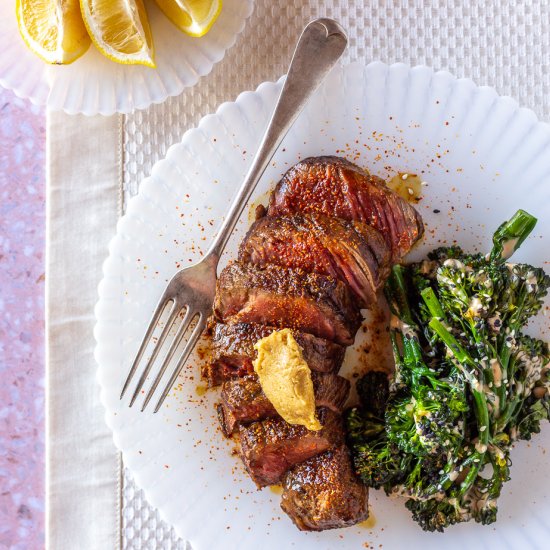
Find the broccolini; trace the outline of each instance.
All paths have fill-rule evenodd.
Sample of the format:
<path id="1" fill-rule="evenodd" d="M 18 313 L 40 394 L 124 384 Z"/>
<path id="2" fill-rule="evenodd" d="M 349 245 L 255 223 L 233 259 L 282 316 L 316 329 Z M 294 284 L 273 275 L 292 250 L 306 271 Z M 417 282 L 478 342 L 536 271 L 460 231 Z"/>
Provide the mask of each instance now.
<path id="1" fill-rule="evenodd" d="M 550 418 L 549 344 L 524 334 L 524 326 L 541 308 L 550 284 L 550 278 L 541 268 L 506 262 L 534 228 L 537 219 L 520 209 L 509 221 L 502 224 L 494 234 L 492 251 L 487 255 L 467 254 L 458 247 L 438 248 L 425 261 L 407 266 L 395 266 L 386 286 L 386 294 L 392 313 L 391 338 L 396 367 L 395 373 L 385 388 L 381 373 L 367 373 L 357 386 L 362 405 L 347 411 L 346 424 L 357 473 L 367 485 L 407 498 L 406 505 L 416 522 L 425 530 L 442 531 L 450 525 L 472 519 L 483 524 L 495 522 L 497 515 L 497 501 L 504 483 L 510 479 L 510 448 L 515 439 L 528 439 L 540 430 L 540 422 Z"/>

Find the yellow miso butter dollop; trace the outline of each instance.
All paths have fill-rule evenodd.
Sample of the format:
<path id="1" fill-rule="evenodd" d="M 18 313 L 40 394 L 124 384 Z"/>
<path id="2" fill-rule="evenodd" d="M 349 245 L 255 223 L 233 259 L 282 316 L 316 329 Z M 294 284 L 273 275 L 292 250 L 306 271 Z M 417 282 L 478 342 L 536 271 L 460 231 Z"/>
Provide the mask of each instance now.
<path id="1" fill-rule="evenodd" d="M 258 356 L 253 363 L 254 369 L 257 374 L 264 393 L 281 417 L 290 424 L 301 425 L 312 431 L 320 430 L 322 426 L 316 416 L 314 392 L 310 369 L 303 357 L 301 349 L 289 329 L 283 329 L 273 332 L 268 336 L 259 340 L 254 346 Z"/>

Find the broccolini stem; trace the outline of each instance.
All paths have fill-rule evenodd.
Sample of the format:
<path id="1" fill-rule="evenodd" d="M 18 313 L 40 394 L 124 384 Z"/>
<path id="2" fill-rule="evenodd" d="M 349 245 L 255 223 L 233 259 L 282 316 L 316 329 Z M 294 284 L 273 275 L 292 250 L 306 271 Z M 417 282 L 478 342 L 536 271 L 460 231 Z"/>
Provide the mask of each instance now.
<path id="1" fill-rule="evenodd" d="M 510 425 L 515 426 L 517 423 L 517 417 L 526 398 L 524 394 L 520 393 L 518 394 L 516 389 L 505 404 L 507 405 L 503 408 L 499 417 L 495 423 L 495 433 L 501 432 L 505 431 L 507 426 Z M 522 385 L 525 384 L 525 375 L 519 381 Z M 511 378 L 513 375 L 511 372 L 510 374 Z M 511 388 L 509 392 L 512 392 Z"/>
<path id="2" fill-rule="evenodd" d="M 408 301 L 407 294 L 407 287 L 404 276 L 405 268 L 400 265 L 394 265 L 385 287 L 385 291 L 392 313 L 402 321 L 408 325 L 413 326 L 414 322 Z"/>
<path id="3" fill-rule="evenodd" d="M 391 329 L 390 333 L 390 337 L 392 348 L 394 359 L 396 366 L 397 370 L 403 367 L 403 359 L 400 352 L 396 337 L 396 331 Z"/>
<path id="4" fill-rule="evenodd" d="M 478 429 L 479 434 L 475 452 L 472 456 L 472 465 L 466 477 L 461 484 L 459 494 L 461 497 L 465 495 L 475 481 L 478 474 L 485 462 L 485 456 L 487 451 L 489 439 L 489 417 L 486 398 L 485 394 L 472 388 L 472 393 L 474 398 L 476 419 L 477 419 Z"/>
<path id="5" fill-rule="evenodd" d="M 493 236 L 493 247 L 489 257 L 489 261 L 499 263 L 504 261 L 510 257 L 521 245 L 534 228 L 537 222 L 536 218 L 525 211 L 520 209 L 513 215 L 511 219 L 500 225 Z"/>
<path id="6" fill-rule="evenodd" d="M 445 314 L 441 305 L 434 291 L 431 287 L 428 287 L 422 291 L 421 290 L 421 295 L 432 316 L 440 320 L 445 319 Z"/>
<path id="7" fill-rule="evenodd" d="M 460 485 L 459 496 L 461 498 L 467 493 L 475 481 L 479 473 L 485 453 L 480 453 L 476 451 L 472 456 L 472 465 L 469 470 L 465 478 Z"/>
<path id="8" fill-rule="evenodd" d="M 498 355 L 498 359 L 500 364 L 501 372 L 501 376 L 502 380 L 508 380 L 509 376 L 508 371 L 508 367 L 511 355 L 511 349 L 503 343 L 500 353 Z M 499 414 L 502 414 L 507 404 L 507 384 L 502 383 L 500 387 L 496 388 L 496 392 L 499 398 Z"/>
<path id="9" fill-rule="evenodd" d="M 537 222 L 536 218 L 523 210 L 518 210 L 510 220 L 504 223 L 498 228 L 493 237 L 494 246 L 490 256 L 490 261 L 500 262 L 507 258 L 518 248 L 533 229 Z M 509 328 L 513 331 L 521 329 L 522 324 L 521 320 L 527 292 L 524 284 L 516 301 L 514 310 L 508 319 Z M 505 340 L 507 335 L 505 333 L 500 339 L 500 345 L 499 360 L 503 379 L 507 379 L 511 377 L 511 373 L 508 372 L 511 353 L 511 349 L 507 344 Z M 499 410 L 502 415 L 508 406 L 507 401 L 506 386 L 504 383 L 496 392 L 499 397 Z"/>
<path id="10" fill-rule="evenodd" d="M 479 452 L 484 454 L 486 452 L 490 434 L 489 425 L 489 416 L 486 397 L 485 393 L 476 390 L 472 390 L 474 398 L 479 435 L 478 440 L 481 446 L 480 448 L 485 450 Z"/>
<path id="11" fill-rule="evenodd" d="M 508 327 L 511 333 L 504 333 L 499 340 L 500 348 L 499 359 L 501 367 L 502 375 L 503 380 L 512 379 L 513 373 L 510 369 L 510 361 L 512 354 L 512 350 L 511 345 L 506 340 L 509 335 L 515 335 L 522 327 L 522 312 L 524 311 L 527 294 L 526 285 L 522 285 L 521 289 L 518 295 L 514 310 L 508 319 Z M 500 411 L 503 412 L 507 404 L 506 383 L 499 388 L 500 406 Z"/>
<path id="12" fill-rule="evenodd" d="M 476 407 L 476 415 L 478 419 L 478 425 L 480 434 L 479 439 L 482 444 L 487 444 L 489 436 L 489 423 L 486 397 L 483 391 L 483 378 L 479 379 L 472 373 L 462 367 L 465 364 L 478 370 L 479 368 L 468 353 L 440 321 L 433 317 L 429 325 L 438 335 L 443 341 L 456 359 L 470 386 L 474 399 Z"/>
<path id="13" fill-rule="evenodd" d="M 422 350 L 418 341 L 416 335 L 410 334 L 403 334 L 404 361 L 407 366 L 412 367 L 419 365 L 425 366 L 422 355 Z"/>
<path id="14" fill-rule="evenodd" d="M 446 345 L 460 364 L 466 364 L 478 370 L 478 366 L 469 354 L 454 337 L 443 324 L 440 320 L 434 317 L 429 323 L 430 328 L 437 334 Z"/>
<path id="15" fill-rule="evenodd" d="M 514 386 L 509 387 L 508 384 L 501 384 L 505 389 L 505 396 L 502 400 L 503 402 L 500 408 L 500 415 L 495 424 L 495 433 L 505 430 L 508 424 L 515 425 L 517 415 L 526 398 L 523 389 L 518 392 L 518 386 L 523 387 L 526 382 L 526 371 L 519 375 L 519 379 Z M 508 380 L 515 380 L 518 368 L 516 358 L 511 355 L 510 348 L 505 346 L 507 365 L 507 372 L 502 370 Z"/>
<path id="16" fill-rule="evenodd" d="M 430 321 L 429 325 L 438 335 L 443 341 L 461 366 L 464 373 L 470 386 L 474 400 L 475 408 L 475 412 L 478 428 L 478 442 L 470 470 L 461 485 L 460 496 L 463 496 L 469 489 L 474 482 L 483 463 L 484 457 L 486 452 L 490 434 L 489 417 L 486 396 L 481 387 L 483 380 L 479 380 L 471 373 L 462 367 L 465 364 L 477 369 L 478 367 L 468 353 L 447 329 L 438 319 L 434 318 Z"/>
<path id="17" fill-rule="evenodd" d="M 397 368 L 396 372 L 398 377 L 407 370 L 416 382 L 423 376 L 429 379 L 432 386 L 437 385 L 433 379 L 432 373 L 425 363 L 423 356 L 423 351 L 418 338 L 417 327 L 414 321 L 409 304 L 407 284 L 404 276 L 405 268 L 399 264 L 392 268 L 392 272 L 384 290 L 392 312 L 392 319 L 399 319 L 401 325 L 391 330 L 390 336 L 392 341 L 392 347 Z M 401 335 L 401 341 L 397 340 L 397 334 Z"/>
<path id="18" fill-rule="evenodd" d="M 513 401 L 509 402 L 500 416 L 495 423 L 495 433 L 498 433 L 504 431 L 509 423 L 514 424 L 516 422 L 511 422 L 512 418 L 516 415 L 523 400 L 516 397 Z"/>

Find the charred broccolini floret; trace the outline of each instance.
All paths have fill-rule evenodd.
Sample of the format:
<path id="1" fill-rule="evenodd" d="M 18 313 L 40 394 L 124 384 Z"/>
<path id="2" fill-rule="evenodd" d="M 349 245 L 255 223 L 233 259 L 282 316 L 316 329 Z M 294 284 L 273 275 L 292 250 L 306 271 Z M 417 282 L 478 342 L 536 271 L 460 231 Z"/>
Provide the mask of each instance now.
<path id="1" fill-rule="evenodd" d="M 448 499 L 441 500 L 437 499 L 419 500 L 409 499 L 405 504 L 407 508 L 412 512 L 412 517 L 420 526 L 423 530 L 430 531 L 438 531 L 442 532 L 448 526 L 464 521 L 464 512 L 460 508 L 457 501 L 451 501 Z"/>
<path id="2" fill-rule="evenodd" d="M 371 396 L 361 407 L 349 411 L 346 419 L 356 470 L 366 484 L 407 498 L 406 506 L 423 529 L 441 531 L 453 524 L 473 519 L 486 525 L 496 520 L 498 499 L 503 485 L 510 477 L 510 447 L 515 439 L 528 439 L 540 430 L 540 422 L 550 417 L 549 349 L 547 343 L 523 334 L 525 323 L 539 311 L 550 286 L 550 278 L 541 269 L 525 264 L 511 264 L 506 261 L 532 230 L 537 220 L 521 209 L 495 232 L 492 251 L 488 256 L 465 253 L 458 247 L 436 249 L 424 262 L 406 267 L 395 266 L 386 286 L 386 293 L 392 314 L 391 334 L 396 370 L 382 415 L 379 402 L 374 412 Z M 370 374 L 360 384 L 362 398 L 371 395 L 365 388 L 374 380 Z"/>
<path id="3" fill-rule="evenodd" d="M 381 371 L 370 371 L 358 381 L 356 387 L 359 398 L 365 409 L 379 418 L 383 418 L 389 394 L 389 388 L 388 373 Z"/>
<path id="4" fill-rule="evenodd" d="M 388 404 L 385 416 L 388 440 L 396 445 L 400 450 L 422 456 L 452 451 L 463 440 L 463 433 L 457 426 L 467 409 L 466 399 L 463 388 L 456 391 L 445 389 L 434 390 L 429 386 L 419 386 L 409 393 L 403 392 L 403 396 L 392 399 Z"/>
<path id="5" fill-rule="evenodd" d="M 375 417 L 364 409 L 355 408 L 347 411 L 345 419 L 346 423 L 348 440 L 353 449 L 355 469 L 365 483 L 371 487 L 378 488 L 396 483 L 408 469 L 407 457 L 401 456 L 396 447 L 389 445 L 386 438 L 384 421 Z"/>

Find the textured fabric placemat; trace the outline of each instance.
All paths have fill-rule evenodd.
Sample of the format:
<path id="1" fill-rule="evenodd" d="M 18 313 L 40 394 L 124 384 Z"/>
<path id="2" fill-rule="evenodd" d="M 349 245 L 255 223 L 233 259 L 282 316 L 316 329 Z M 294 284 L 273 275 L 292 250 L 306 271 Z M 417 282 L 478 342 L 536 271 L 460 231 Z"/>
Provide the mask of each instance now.
<path id="1" fill-rule="evenodd" d="M 283 2 L 256 0 L 254 12 L 235 45 L 209 75 L 181 95 L 166 102 L 121 118 L 122 184 L 124 210 L 130 197 L 138 192 L 140 181 L 150 173 L 154 163 L 165 155 L 169 146 L 179 141 L 184 132 L 198 123 L 201 117 L 213 111 L 224 101 L 233 101 L 241 91 L 254 89 L 263 81 L 277 79 L 285 72 L 297 37 L 305 24 L 316 17 L 327 16 L 338 20 L 348 32 L 350 44 L 343 60 L 402 62 L 412 65 L 422 64 L 449 71 L 457 76 L 472 78 L 477 84 L 494 86 L 500 94 L 513 96 L 522 106 L 532 108 L 541 119 L 550 119 L 550 2 L 534 0 L 374 0 L 370 2 L 347 0 L 320 1 L 302 0 Z M 157 511 L 149 506 L 141 490 L 135 486 L 130 472 L 124 470 L 120 490 L 115 476 L 105 482 L 104 490 L 114 490 L 122 511 L 122 539 L 113 543 L 117 549 L 187 549 L 186 542 L 177 539 L 173 529 L 161 521 Z M 50 224 L 50 231 L 63 231 L 63 212 L 51 206 L 63 204 L 50 195 L 50 207 L 61 217 L 58 224 Z M 86 207 L 97 214 L 104 203 L 92 198 Z M 120 189 L 113 180 L 111 205 L 117 205 Z M 59 146 L 49 163 L 62 161 L 66 152 Z M 58 175 L 71 182 L 68 172 L 74 164 L 68 161 Z M 117 179 L 116 162 L 112 158 L 111 177 Z M 99 256 L 94 254 L 94 273 L 99 273 Z M 62 240 L 51 238 L 49 246 L 62 246 Z M 88 149 L 80 154 L 89 161 L 93 152 Z M 108 548 L 112 546 L 96 546 L 92 543 L 78 548 Z M 105 239 L 104 250 L 108 238 L 102 231 L 96 239 Z M 87 304 L 87 315 L 92 315 L 91 304 Z M 90 359 L 88 354 L 84 357 L 88 369 Z M 68 306 L 63 314 L 70 315 L 72 310 Z M 100 133 L 101 122 L 98 126 L 93 131 Z M 83 131 L 88 131 L 87 123 L 83 123 Z M 117 528 L 114 519 L 108 525 Z M 65 264 L 68 269 L 75 269 L 74 265 Z M 66 482 L 65 493 L 71 487 Z M 61 131 L 50 127 L 50 132 Z"/>
<path id="2" fill-rule="evenodd" d="M 154 163 L 164 157 L 169 146 L 179 141 L 186 130 L 196 125 L 202 116 L 212 112 L 224 101 L 233 101 L 241 91 L 255 89 L 262 81 L 278 79 L 285 72 L 296 40 L 303 26 L 312 19 L 325 16 L 338 20 L 348 32 L 349 46 L 343 58 L 344 63 L 355 60 L 401 62 L 411 65 L 425 64 L 437 70 L 447 70 L 457 76 L 472 78 L 477 84 L 494 86 L 500 94 L 513 96 L 522 106 L 532 108 L 541 119 L 550 119 L 550 3 L 533 0 L 500 1 L 496 0 L 387 0 L 367 2 L 345 0 L 277 2 L 258 0 L 253 13 L 237 43 L 211 74 L 180 96 L 125 117 L 124 134 L 124 187 L 126 200 L 138 191 L 140 181 L 149 174 Z M 160 520 L 156 511 L 150 508 L 139 489 L 134 485 L 130 472 L 124 471 L 123 526 L 124 548 L 185 548 L 182 541 L 177 542 L 173 531 Z"/>

